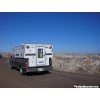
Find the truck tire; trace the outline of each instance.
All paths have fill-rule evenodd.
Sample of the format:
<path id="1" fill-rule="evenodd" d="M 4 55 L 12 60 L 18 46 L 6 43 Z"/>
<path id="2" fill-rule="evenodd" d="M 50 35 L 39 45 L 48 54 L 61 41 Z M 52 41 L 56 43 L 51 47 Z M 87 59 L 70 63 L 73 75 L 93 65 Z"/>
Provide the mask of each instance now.
<path id="1" fill-rule="evenodd" d="M 49 66 L 52 67 L 52 60 L 53 59 L 49 58 Z"/>
<path id="2" fill-rule="evenodd" d="M 19 69 L 21 75 L 24 75 L 25 74 L 23 68 L 21 66 Z"/>

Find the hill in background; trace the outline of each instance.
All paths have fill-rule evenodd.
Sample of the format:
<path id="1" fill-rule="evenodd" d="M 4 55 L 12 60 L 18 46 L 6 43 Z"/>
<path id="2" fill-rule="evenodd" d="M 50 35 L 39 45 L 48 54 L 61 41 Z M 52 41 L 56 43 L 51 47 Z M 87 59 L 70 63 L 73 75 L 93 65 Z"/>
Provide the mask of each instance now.
<path id="1" fill-rule="evenodd" d="M 0 52 L 0 58 L 9 58 L 11 56 L 11 52 Z"/>

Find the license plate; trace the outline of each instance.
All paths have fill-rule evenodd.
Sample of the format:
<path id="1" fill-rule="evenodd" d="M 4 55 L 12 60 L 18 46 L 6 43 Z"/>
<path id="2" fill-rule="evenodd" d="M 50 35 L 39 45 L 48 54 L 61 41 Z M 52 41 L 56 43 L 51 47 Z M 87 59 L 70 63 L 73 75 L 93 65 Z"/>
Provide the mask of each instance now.
<path id="1" fill-rule="evenodd" d="M 43 68 L 38 68 L 38 71 L 43 71 Z"/>
<path id="2" fill-rule="evenodd" d="M 39 61 L 39 63 L 43 63 L 43 61 Z"/>

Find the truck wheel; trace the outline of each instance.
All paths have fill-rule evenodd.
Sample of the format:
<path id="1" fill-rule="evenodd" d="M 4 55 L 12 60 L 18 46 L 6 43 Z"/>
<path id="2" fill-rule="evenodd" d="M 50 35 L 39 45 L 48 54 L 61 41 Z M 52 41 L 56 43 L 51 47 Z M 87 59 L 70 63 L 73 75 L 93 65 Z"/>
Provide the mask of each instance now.
<path id="1" fill-rule="evenodd" d="M 49 58 L 49 66 L 52 67 L 52 60 L 53 59 Z"/>
<path id="2" fill-rule="evenodd" d="M 21 75 L 24 75 L 24 71 L 22 67 L 20 67 L 19 70 Z"/>

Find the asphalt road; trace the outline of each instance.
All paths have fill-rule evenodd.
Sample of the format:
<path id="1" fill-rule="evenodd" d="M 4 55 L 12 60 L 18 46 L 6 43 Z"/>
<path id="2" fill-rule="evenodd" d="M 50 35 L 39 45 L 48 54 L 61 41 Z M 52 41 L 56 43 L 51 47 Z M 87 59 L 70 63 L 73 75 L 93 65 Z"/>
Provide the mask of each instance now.
<path id="1" fill-rule="evenodd" d="M 99 85 L 100 87 L 100 77 L 98 76 L 85 75 L 75 74 L 63 72 L 52 71 L 52 72 L 48 74 L 44 73 L 31 73 L 24 76 L 21 76 L 18 70 L 12 70 L 9 68 L 8 59 L 0 58 L 0 87 L 3 88 L 73 88 L 74 86 L 75 85 L 80 86 L 78 85 L 95 86 Z"/>

